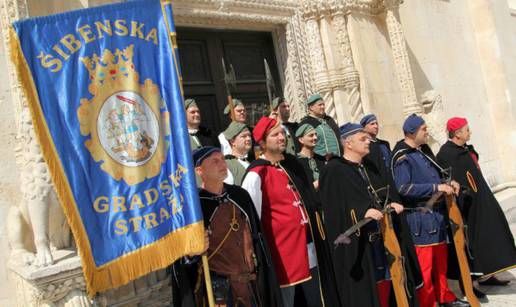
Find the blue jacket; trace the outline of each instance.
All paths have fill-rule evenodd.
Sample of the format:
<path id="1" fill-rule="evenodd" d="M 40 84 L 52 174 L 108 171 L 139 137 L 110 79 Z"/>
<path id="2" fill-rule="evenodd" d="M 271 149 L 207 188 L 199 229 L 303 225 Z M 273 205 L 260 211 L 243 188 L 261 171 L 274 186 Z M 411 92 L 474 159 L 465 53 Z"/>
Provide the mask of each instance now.
<path id="1" fill-rule="evenodd" d="M 433 210 L 426 212 L 413 210 L 413 208 L 425 206 L 424 202 L 428 200 L 432 195 L 438 192 L 437 186 L 443 182 L 442 175 L 442 168 L 435 162 L 435 158 L 429 147 L 425 145 L 418 149 L 413 148 L 408 145 L 402 140 L 396 144 L 392 160 L 392 170 L 397 189 L 402 197 L 403 203 L 408 210 L 407 220 L 410 227 L 413 240 L 416 246 L 432 245 L 446 241 L 447 234 L 446 223 L 443 213 L 445 212 L 445 206 L 444 202 L 435 205 Z"/>

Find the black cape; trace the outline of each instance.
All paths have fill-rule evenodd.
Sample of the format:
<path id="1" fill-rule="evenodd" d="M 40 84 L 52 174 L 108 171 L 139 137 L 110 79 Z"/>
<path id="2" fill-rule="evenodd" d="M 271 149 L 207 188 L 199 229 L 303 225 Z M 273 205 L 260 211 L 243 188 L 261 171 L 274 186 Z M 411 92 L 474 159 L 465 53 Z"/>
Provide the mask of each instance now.
<path id="1" fill-rule="evenodd" d="M 295 152 L 296 153 L 300 152 L 301 146 L 299 142 L 298 139 L 295 135 L 296 131 L 299 127 L 299 124 L 296 122 L 284 122 L 286 123 L 282 123 L 288 130 L 289 133 L 293 140 Z"/>
<path id="2" fill-rule="evenodd" d="M 482 174 L 470 154 L 475 154 L 478 159 L 478 154 L 470 144 L 462 148 L 449 140 L 441 148 L 437 156 L 439 163 L 447 167 L 452 166 L 452 178 L 459 183 L 461 187 L 465 187 L 462 200 L 461 209 L 467 229 L 471 257 L 470 264 L 472 273 L 487 275 L 510 269 L 516 265 L 516 249 L 513 236 L 503 211 L 490 189 Z"/>
<path id="3" fill-rule="evenodd" d="M 206 127 L 200 126 L 198 130 L 194 135 L 198 138 L 202 146 L 209 146 L 220 147 L 220 145 L 216 135 L 210 129 Z"/>
<path id="4" fill-rule="evenodd" d="M 414 248 L 414 244 L 410 233 L 410 229 L 404 213 L 398 214 L 391 214 L 402 254 L 405 260 L 405 268 L 407 276 L 407 284 L 408 298 L 410 306 L 418 306 L 419 304 L 417 300 L 416 289 L 422 286 L 423 281 L 418 259 Z M 385 165 L 380 147 L 381 144 L 385 144 L 390 150 L 389 142 L 378 139 L 377 142 L 370 142 L 370 153 L 363 158 L 363 163 L 371 183 L 374 189 L 378 190 L 384 187 L 389 187 L 388 199 L 392 202 L 402 203 L 401 198 L 398 193 L 391 171 Z M 383 191 L 377 194 L 383 199 L 387 196 L 387 192 Z M 394 298 L 394 295 L 391 295 L 391 302 Z"/>
<path id="5" fill-rule="evenodd" d="M 328 242 L 334 242 L 337 237 L 356 222 L 352 216 L 359 220 L 364 217 L 366 211 L 373 206 L 373 202 L 367 188 L 367 184 L 358 171 L 358 165 L 339 157 L 333 157 L 323 169 L 320 179 L 320 188 L 319 195 L 321 199 Z M 332 263 L 336 278 L 338 293 L 342 306 L 356 307 L 371 306 L 380 307 L 374 272 L 374 265 L 372 255 L 372 246 L 369 242 L 367 235 L 361 233 L 360 237 L 353 234 L 350 245 L 340 245 L 332 250 Z"/>
<path id="6" fill-rule="evenodd" d="M 312 182 L 308 180 L 301 165 L 294 156 L 284 153 L 284 160 L 279 162 L 282 168 L 286 171 L 296 187 L 302 199 L 309 217 L 313 237 L 316 250 L 319 275 L 325 306 L 341 306 L 338 296 L 336 286 L 335 276 L 333 272 L 331 256 L 330 257 L 331 250 L 327 240 L 325 227 L 323 223 L 318 223 L 317 215 L 321 217 L 321 208 Z M 271 163 L 264 159 L 257 159 L 250 164 L 248 171 L 257 166 L 264 165 L 270 165 Z M 303 306 L 303 301 L 299 302 L 296 296 L 296 302 L 295 306 L 299 307 Z"/>
<path id="7" fill-rule="evenodd" d="M 260 293 L 261 307 L 276 306 L 282 306 L 282 301 L 278 283 L 276 277 L 269 250 L 260 229 L 260 222 L 251 198 L 247 192 L 239 186 L 223 184 L 229 199 L 234 201 L 244 211 L 248 218 L 253 240 L 253 246 L 257 261 L 257 285 Z M 177 307 L 195 307 L 194 291 L 197 281 L 197 265 L 200 264 L 200 258 L 198 263 L 190 264 L 186 264 L 180 260 L 175 262 L 172 268 L 172 282 L 173 302 L 172 306 Z M 209 219 L 219 204 L 217 196 L 205 190 L 201 189 L 199 193 L 205 226 L 209 225 Z M 202 282 L 202 289 L 205 290 L 204 285 Z"/>
<path id="8" fill-rule="evenodd" d="M 305 157 L 297 156 L 297 158 L 299 162 L 302 166 L 309 181 L 313 183 L 315 180 L 312 169 L 310 168 L 309 159 L 310 158 Z M 326 163 L 325 158 L 319 155 L 315 154 L 314 155 L 314 159 L 317 167 L 319 171 L 319 176 L 322 169 Z"/>

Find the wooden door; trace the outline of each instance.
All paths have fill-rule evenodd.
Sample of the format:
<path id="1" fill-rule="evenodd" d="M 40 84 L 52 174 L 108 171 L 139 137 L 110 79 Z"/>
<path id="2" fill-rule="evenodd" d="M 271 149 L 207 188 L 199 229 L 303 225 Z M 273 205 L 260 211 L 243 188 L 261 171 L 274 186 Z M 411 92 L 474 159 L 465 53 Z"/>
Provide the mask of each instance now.
<path id="1" fill-rule="evenodd" d="M 224 82 L 224 75 L 221 58 L 224 58 L 226 65 L 232 64 L 235 71 L 237 88 L 232 94 L 234 98 L 238 98 L 243 101 L 248 112 L 248 124 L 253 126 L 262 115 L 268 114 L 269 108 L 265 78 L 265 71 L 263 60 L 267 59 L 276 84 L 277 92 L 281 90 L 271 34 L 266 32 L 209 30 L 205 29 L 177 28 L 180 64 L 183 78 L 185 98 L 195 98 L 201 110 L 202 124 L 217 132 L 224 130 L 230 119 L 222 113 L 227 103 L 227 93 Z"/>

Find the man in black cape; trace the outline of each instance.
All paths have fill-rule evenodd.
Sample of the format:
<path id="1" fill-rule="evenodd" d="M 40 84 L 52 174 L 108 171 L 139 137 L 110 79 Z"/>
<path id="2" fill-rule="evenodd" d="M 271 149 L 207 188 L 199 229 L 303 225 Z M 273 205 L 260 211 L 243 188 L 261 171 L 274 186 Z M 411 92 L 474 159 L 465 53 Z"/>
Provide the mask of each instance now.
<path id="1" fill-rule="evenodd" d="M 320 217 L 320 207 L 312 184 L 307 178 L 302 167 L 294 156 L 285 153 L 285 137 L 283 129 L 275 119 L 262 117 L 258 122 L 253 132 L 254 139 L 260 146 L 263 153 L 260 158 L 252 162 L 249 166 L 242 185 L 250 194 L 261 218 L 262 228 L 270 247 L 277 275 L 281 288 L 284 304 L 288 306 L 341 306 L 335 288 L 335 277 L 332 270 L 329 246 L 326 241 L 325 230 Z"/>
<path id="2" fill-rule="evenodd" d="M 342 146 L 344 150 L 344 157 L 333 157 L 322 170 L 320 181 L 320 190 L 319 195 L 321 199 L 328 242 L 334 242 L 339 235 L 362 219 L 371 218 L 370 222 L 353 234 L 349 245 L 337 245 L 333 251 L 332 257 L 339 296 L 343 306 L 359 307 L 366 306 L 389 306 L 390 286 L 389 273 L 382 236 L 378 222 L 383 218 L 382 209 L 374 200 L 368 176 L 362 164 L 363 157 L 369 153 L 370 138 L 360 125 L 349 123 L 342 126 L 340 130 Z M 400 204 L 391 203 L 391 207 L 398 213 L 404 208 Z"/>
<path id="3" fill-rule="evenodd" d="M 458 182 L 462 187 L 466 187 L 461 208 L 465 221 L 469 241 L 468 248 L 471 255 L 470 264 L 472 275 L 482 276 L 486 285 L 505 285 L 509 281 L 502 281 L 497 279 L 494 274 L 514 268 L 516 264 L 516 248 L 514 244 L 514 239 L 507 221 L 501 208 L 484 178 L 478 163 L 478 154 L 471 145 L 467 144 L 471 134 L 466 118 L 450 118 L 446 125 L 449 133 L 449 140 L 441 148 L 437 156 L 438 161 L 441 165 L 452 168 L 452 178 Z"/>
<path id="4" fill-rule="evenodd" d="M 227 170 L 224 158 L 219 148 L 211 147 L 202 147 L 193 152 L 193 158 L 196 171 L 203 180 L 202 187 L 199 192 L 205 225 L 210 242 L 207 250 L 214 294 L 217 303 L 235 306 L 255 307 L 282 306 L 278 283 L 272 265 L 270 252 L 262 235 L 259 219 L 249 194 L 243 189 L 234 185 L 228 185 L 223 183 Z M 178 307 L 202 306 L 207 303 L 202 265 L 199 256 L 192 256 L 177 261 L 173 266 L 172 282 L 173 294 L 173 306 Z"/>
<path id="5" fill-rule="evenodd" d="M 396 188 L 390 169 L 390 163 L 392 155 L 389 142 L 378 138 L 379 126 L 377 118 L 374 114 L 370 114 L 363 117 L 360 123 L 364 129 L 371 137 L 371 142 L 369 146 L 369 154 L 363 158 L 363 164 L 370 180 L 372 187 L 377 190 L 380 197 L 385 198 L 387 195 L 386 190 L 381 188 L 389 187 L 388 196 L 391 202 L 402 203 L 401 199 Z M 416 291 L 422 284 L 423 282 L 419 265 L 413 242 L 404 212 L 392 215 L 394 226 L 402 253 L 405 260 L 405 266 L 407 277 L 407 285 L 406 289 L 409 293 L 409 302 L 411 306 L 418 306 Z"/>
<path id="6" fill-rule="evenodd" d="M 454 256 L 448 253 L 448 239 L 451 235 L 448 226 L 446 204 L 442 201 L 431 204 L 426 204 L 434 195 L 459 195 L 460 185 L 454 180 L 448 182 L 445 170 L 437 163 L 436 159 L 427 143 L 429 135 L 428 128 L 423 118 L 415 113 L 407 117 L 403 125 L 404 139 L 400 140 L 394 148 L 391 168 L 396 186 L 405 207 L 406 216 L 424 282 L 417 292 L 420 305 L 425 307 L 437 304 L 448 307 L 462 307 L 469 306 L 469 303 L 458 299 L 448 286 L 447 277 L 449 271 L 448 260 Z"/>

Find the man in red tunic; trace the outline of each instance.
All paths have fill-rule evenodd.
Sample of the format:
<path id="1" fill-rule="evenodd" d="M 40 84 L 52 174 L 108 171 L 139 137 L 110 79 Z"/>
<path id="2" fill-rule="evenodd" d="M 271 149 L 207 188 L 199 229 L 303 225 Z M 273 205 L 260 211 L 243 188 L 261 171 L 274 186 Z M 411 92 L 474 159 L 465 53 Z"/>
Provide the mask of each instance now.
<path id="1" fill-rule="evenodd" d="M 253 137 L 262 150 L 262 156 L 250 165 L 241 186 L 248 191 L 260 217 L 263 231 L 272 254 L 272 259 L 280 286 L 283 300 L 285 307 L 294 306 L 296 288 L 304 294 L 304 300 L 307 306 L 339 306 L 336 296 L 334 277 L 330 266 L 326 267 L 329 262 L 328 251 L 324 236 L 324 228 L 319 217 L 314 189 L 303 171 L 302 167 L 293 156 L 285 153 L 285 132 L 275 119 L 262 117 L 253 130 Z"/>

